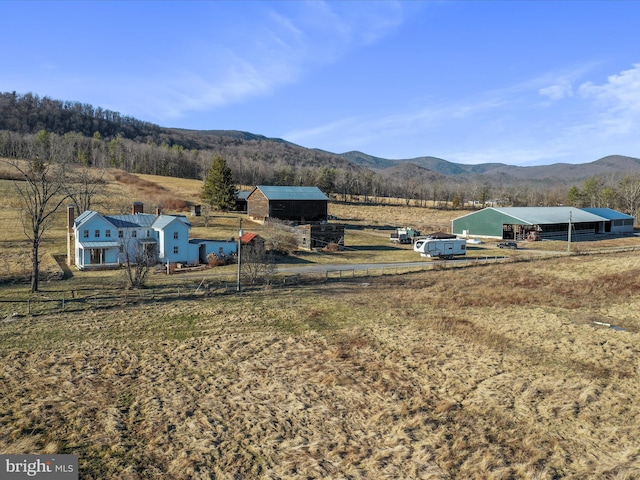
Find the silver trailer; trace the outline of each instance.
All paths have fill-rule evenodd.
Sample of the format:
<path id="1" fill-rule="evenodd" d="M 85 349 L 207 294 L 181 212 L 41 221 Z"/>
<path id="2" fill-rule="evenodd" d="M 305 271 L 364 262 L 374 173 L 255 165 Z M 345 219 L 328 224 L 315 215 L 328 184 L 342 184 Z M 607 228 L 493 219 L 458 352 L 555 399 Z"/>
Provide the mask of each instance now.
<path id="1" fill-rule="evenodd" d="M 462 256 L 466 255 L 466 240 L 462 239 L 443 239 L 421 238 L 414 241 L 414 251 L 419 252 L 422 257 L 451 259 L 457 256 Z"/>

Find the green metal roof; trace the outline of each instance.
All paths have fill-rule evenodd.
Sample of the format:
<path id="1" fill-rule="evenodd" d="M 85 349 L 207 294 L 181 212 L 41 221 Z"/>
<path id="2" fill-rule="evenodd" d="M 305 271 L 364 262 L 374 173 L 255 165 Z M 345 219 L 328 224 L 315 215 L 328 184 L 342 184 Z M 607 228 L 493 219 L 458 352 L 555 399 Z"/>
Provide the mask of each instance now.
<path id="1" fill-rule="evenodd" d="M 634 218 L 609 209 L 581 209 L 573 207 L 489 207 L 457 218 L 452 221 L 452 233 L 461 234 L 466 231 L 471 235 L 481 235 L 501 237 L 503 233 L 503 224 L 518 225 L 559 225 L 571 223 L 598 223 L 620 218 Z"/>
<path id="2" fill-rule="evenodd" d="M 618 211 L 608 208 L 585 208 L 581 210 L 583 210 L 605 218 L 609 220 L 627 220 L 634 219 L 634 217 Z"/>
<path id="3" fill-rule="evenodd" d="M 328 201 L 329 199 L 318 187 L 292 186 L 268 186 L 260 185 L 255 187 L 262 192 L 268 200 L 309 200 Z"/>

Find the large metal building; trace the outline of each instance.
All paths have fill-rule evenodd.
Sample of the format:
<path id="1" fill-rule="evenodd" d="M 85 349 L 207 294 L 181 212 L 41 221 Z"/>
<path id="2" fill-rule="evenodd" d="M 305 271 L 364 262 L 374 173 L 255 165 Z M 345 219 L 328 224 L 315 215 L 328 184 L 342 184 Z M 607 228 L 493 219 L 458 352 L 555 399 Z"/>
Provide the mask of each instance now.
<path id="1" fill-rule="evenodd" d="M 504 208 L 490 207 L 457 218 L 452 221 L 452 234 L 512 240 L 522 240 L 534 237 L 544 239 L 567 240 L 570 223 L 572 238 L 583 236 L 607 234 L 633 234 L 634 222 L 634 217 L 611 209 L 605 208 L 582 209 L 573 207 L 508 207 Z"/>

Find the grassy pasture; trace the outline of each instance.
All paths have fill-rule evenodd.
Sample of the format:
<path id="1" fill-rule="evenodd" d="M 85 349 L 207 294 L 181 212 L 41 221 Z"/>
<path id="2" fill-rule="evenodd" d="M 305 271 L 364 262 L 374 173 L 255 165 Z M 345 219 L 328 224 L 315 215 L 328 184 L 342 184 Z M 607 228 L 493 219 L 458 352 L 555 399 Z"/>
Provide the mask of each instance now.
<path id="1" fill-rule="evenodd" d="M 180 478 L 634 478 L 640 475 L 638 437 L 640 407 L 636 401 L 640 388 L 638 265 L 627 253 L 613 259 L 628 267 L 614 268 L 610 258 L 590 257 L 544 262 L 533 273 L 513 264 L 391 277 L 365 283 L 342 283 L 216 297 L 37 317 L 13 318 L 0 325 L 2 396 L 0 411 L 0 452 L 78 453 L 84 478 L 147 478 L 157 475 Z M 626 328 L 623 332 L 597 325 L 594 320 Z"/>
<path id="2" fill-rule="evenodd" d="M 0 316 L 0 453 L 78 453 L 82 479 L 209 478 L 398 478 L 469 479 L 640 478 L 640 283 L 640 260 L 636 252 L 605 255 L 559 256 L 548 260 L 433 271 L 355 281 L 194 298 L 154 299 L 50 315 Z M 388 247 L 388 224 L 436 230 L 459 212 L 415 211 L 402 207 L 357 207 L 331 204 L 332 213 L 353 225 L 354 250 L 343 253 L 354 259 L 361 255 L 387 261 L 412 252 Z M 116 291 L 121 288 L 119 272 L 76 272 L 72 279 L 43 285 L 45 297 L 75 290 Z M 219 215 L 206 227 L 194 218 L 194 229 L 203 235 L 221 231 L 233 236 L 238 216 Z M 64 232 L 54 231 L 44 250 L 64 253 Z M 21 297 L 24 285 L 0 285 L 1 297 Z M 154 287 L 171 289 L 171 277 L 156 275 L 151 278 Z M 566 250 L 566 245 L 540 242 L 526 249 Z M 2 232 L 0 239 L 9 249 L 21 239 Z M 342 255 L 308 256 L 307 261 L 335 260 Z M 609 240 L 609 247 L 632 243 L 635 239 Z M 120 183 L 109 186 L 127 191 L 131 186 Z M 194 200 L 185 193 L 174 196 L 186 202 Z M 168 185 L 162 195 L 174 195 Z"/>

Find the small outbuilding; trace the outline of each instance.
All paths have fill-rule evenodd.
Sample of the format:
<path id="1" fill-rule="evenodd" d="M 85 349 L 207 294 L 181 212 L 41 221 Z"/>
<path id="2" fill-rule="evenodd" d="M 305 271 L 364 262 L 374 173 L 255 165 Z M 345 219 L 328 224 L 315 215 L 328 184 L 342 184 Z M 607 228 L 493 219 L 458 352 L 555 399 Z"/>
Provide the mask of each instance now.
<path id="1" fill-rule="evenodd" d="M 534 236 L 541 239 L 568 240 L 569 224 L 572 229 L 572 238 L 606 234 L 632 234 L 635 217 L 607 208 L 583 209 L 572 207 L 490 207 L 457 218 L 452 221 L 452 234 L 511 240 L 523 240 Z"/>
<path id="2" fill-rule="evenodd" d="M 267 186 L 261 185 L 255 187 L 247 197 L 247 214 L 250 219 L 260 222 L 265 222 L 270 218 L 301 223 L 327 221 L 329 199 L 318 187 L 298 186 Z"/>
<path id="3" fill-rule="evenodd" d="M 300 225 L 296 227 L 296 236 L 298 248 L 306 250 L 310 250 L 323 249 L 333 245 L 340 249 L 344 248 L 345 232 L 344 224 L 332 224 L 322 223 L 320 224 L 310 224 Z"/>
<path id="4" fill-rule="evenodd" d="M 235 210 L 241 212 L 247 212 L 247 201 L 248 197 L 251 192 L 246 190 L 240 190 L 235 193 Z"/>

